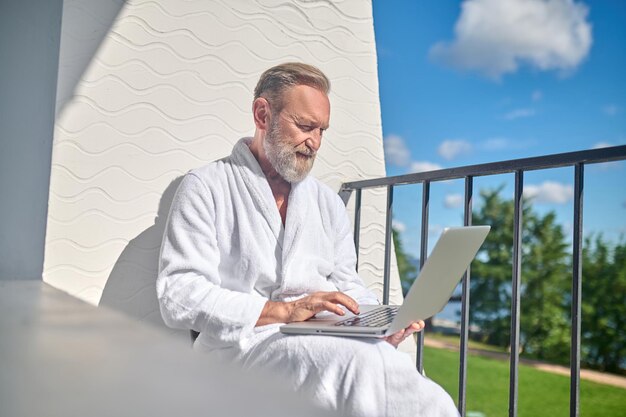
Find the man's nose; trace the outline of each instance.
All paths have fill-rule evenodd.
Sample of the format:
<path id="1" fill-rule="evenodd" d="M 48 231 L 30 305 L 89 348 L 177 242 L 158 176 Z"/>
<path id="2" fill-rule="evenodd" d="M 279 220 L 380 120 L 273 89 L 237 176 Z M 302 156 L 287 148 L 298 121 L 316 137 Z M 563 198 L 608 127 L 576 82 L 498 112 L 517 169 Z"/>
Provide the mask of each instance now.
<path id="1" fill-rule="evenodd" d="M 317 152 L 321 145 L 322 137 L 322 133 L 321 129 L 317 129 L 313 131 L 312 131 L 310 136 L 307 138 L 306 142 L 307 146 Z"/>

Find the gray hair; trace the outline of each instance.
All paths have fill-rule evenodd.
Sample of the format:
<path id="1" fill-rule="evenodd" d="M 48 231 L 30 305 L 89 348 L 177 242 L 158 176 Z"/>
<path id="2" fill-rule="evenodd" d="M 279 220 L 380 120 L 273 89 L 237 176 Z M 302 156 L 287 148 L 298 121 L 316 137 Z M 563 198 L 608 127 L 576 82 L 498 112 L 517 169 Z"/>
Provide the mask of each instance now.
<path id="1" fill-rule="evenodd" d="M 265 71 L 261 76 L 254 90 L 254 99 L 262 97 L 269 101 L 272 111 L 277 113 L 281 111 L 283 106 L 282 97 L 285 91 L 289 88 L 299 85 L 306 85 L 317 89 L 327 94 L 330 92 L 330 81 L 321 70 L 314 66 L 297 62 L 290 62 L 275 66 Z"/>

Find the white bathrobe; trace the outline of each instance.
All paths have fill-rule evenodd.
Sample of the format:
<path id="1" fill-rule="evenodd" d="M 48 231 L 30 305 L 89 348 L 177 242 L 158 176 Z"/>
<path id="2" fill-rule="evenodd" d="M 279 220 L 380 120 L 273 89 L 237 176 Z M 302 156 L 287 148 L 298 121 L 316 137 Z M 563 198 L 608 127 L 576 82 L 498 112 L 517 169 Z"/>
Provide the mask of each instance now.
<path id="1" fill-rule="evenodd" d="M 317 291 L 342 291 L 362 304 L 378 304 L 377 298 L 364 286 L 355 269 L 356 257 L 349 218 L 342 201 L 333 191 L 312 177 L 292 185 L 284 228 L 267 180 L 248 146 L 250 139 L 242 139 L 235 146 L 230 156 L 188 173 L 184 178 L 173 201 L 161 248 L 157 293 L 164 322 L 172 327 L 200 331 L 194 348 L 238 362 L 249 369 L 260 368 L 279 374 L 296 389 L 308 393 L 321 405 L 346 415 L 363 416 L 458 416 L 451 398 L 441 388 L 418 373 L 410 357 L 396 350 L 386 341 L 323 336 L 287 336 L 280 333 L 278 324 L 254 327 L 267 300 L 289 301 Z"/>

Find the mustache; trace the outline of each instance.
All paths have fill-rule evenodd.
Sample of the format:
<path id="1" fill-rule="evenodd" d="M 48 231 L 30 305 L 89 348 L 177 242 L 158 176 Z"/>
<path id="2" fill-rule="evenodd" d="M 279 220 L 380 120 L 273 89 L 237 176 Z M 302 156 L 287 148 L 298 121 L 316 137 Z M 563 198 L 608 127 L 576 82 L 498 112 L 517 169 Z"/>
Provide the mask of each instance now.
<path id="1" fill-rule="evenodd" d="M 304 155 L 313 157 L 315 156 L 317 152 L 305 144 L 301 145 L 296 148 L 296 152 L 300 153 Z"/>

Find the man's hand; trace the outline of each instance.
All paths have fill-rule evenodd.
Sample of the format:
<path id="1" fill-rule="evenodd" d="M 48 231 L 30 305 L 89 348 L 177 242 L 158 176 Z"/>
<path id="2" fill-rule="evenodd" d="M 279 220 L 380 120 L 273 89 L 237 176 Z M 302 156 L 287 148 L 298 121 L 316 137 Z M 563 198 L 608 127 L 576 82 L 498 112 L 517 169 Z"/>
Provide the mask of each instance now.
<path id="1" fill-rule="evenodd" d="M 343 316 L 346 312 L 339 306 L 342 305 L 355 314 L 359 314 L 358 304 L 354 299 L 340 292 L 317 292 L 289 303 L 289 314 L 286 322 L 295 322 L 304 321 L 312 317 L 316 314 L 323 311 L 328 311 Z"/>
<path id="2" fill-rule="evenodd" d="M 323 311 L 328 311 L 343 316 L 346 312 L 339 306 L 344 306 L 350 311 L 355 314 L 359 314 L 358 304 L 354 299 L 340 292 L 317 292 L 310 295 L 291 302 L 280 302 L 268 301 L 265 306 L 255 326 L 260 326 L 273 323 L 284 323 L 304 321 Z"/>
<path id="3" fill-rule="evenodd" d="M 406 328 L 397 332 L 394 334 L 385 338 L 385 340 L 397 348 L 399 344 L 412 334 L 420 331 L 424 329 L 425 325 L 424 321 L 420 320 L 412 323 Z"/>

